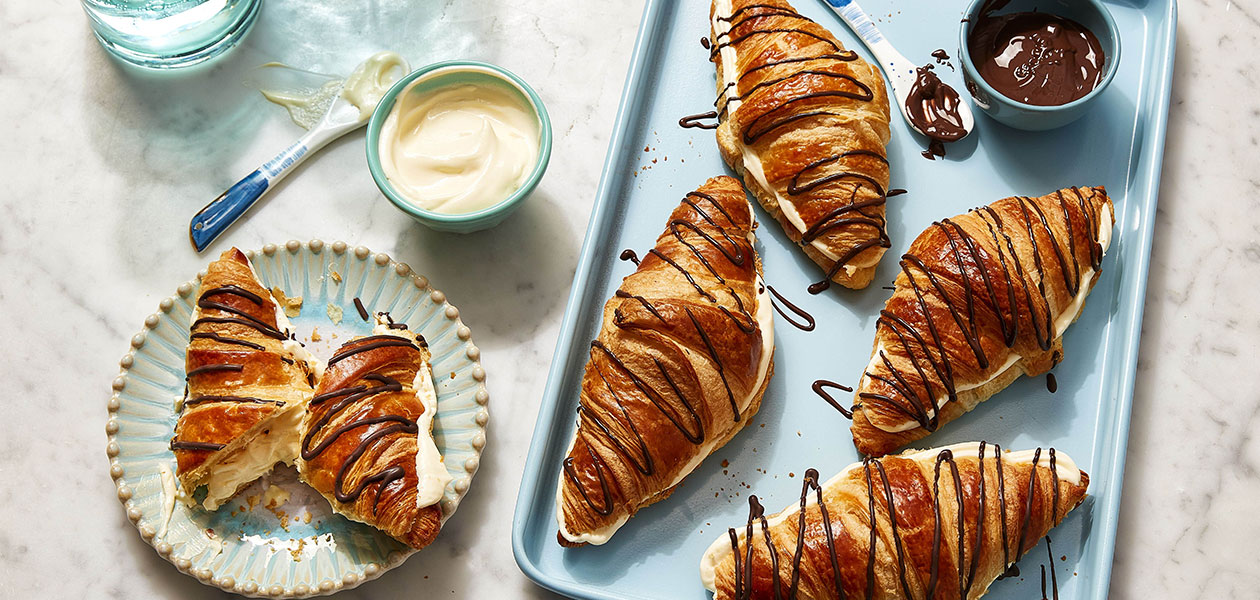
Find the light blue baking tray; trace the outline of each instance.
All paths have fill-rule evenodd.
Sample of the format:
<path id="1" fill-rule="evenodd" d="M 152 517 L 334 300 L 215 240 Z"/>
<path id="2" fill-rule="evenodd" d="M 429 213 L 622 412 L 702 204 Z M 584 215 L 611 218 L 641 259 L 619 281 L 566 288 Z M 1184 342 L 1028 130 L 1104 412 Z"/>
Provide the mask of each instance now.
<path id="1" fill-rule="evenodd" d="M 930 222 L 1014 194 L 1040 195 L 1068 185 L 1105 185 L 1115 202 L 1116 236 L 1081 319 L 1065 333 L 1065 360 L 1055 368 L 1059 390 L 1050 395 L 1044 378 L 1023 378 L 969 414 L 919 443 L 920 448 L 983 438 L 1013 449 L 1050 445 L 1068 452 L 1091 476 L 1090 498 L 1051 534 L 1061 599 L 1104 599 L 1108 594 L 1145 288 L 1163 148 L 1175 44 L 1176 6 L 1173 0 L 1108 1 L 1125 46 L 1116 79 L 1085 118 L 1056 132 L 1027 133 L 1007 128 L 978 113 L 974 135 L 950 147 L 948 160 L 931 162 L 919 156 L 924 144 L 895 116 L 889 149 L 893 186 L 910 192 L 889 202 L 888 217 L 892 246 L 868 289 L 856 292 L 835 287 L 817 297 L 804 291 L 820 274 L 819 268 L 793 248 L 779 226 L 758 208 L 760 249 L 767 281 L 818 318 L 818 328 L 808 334 L 776 321 L 776 369 L 756 420 L 688 477 L 671 497 L 640 512 L 605 546 L 565 549 L 557 545 L 554 500 L 559 465 L 573 430 L 582 369 L 599 326 L 602 305 L 634 265 L 617 260 L 620 249 L 648 250 L 663 228 L 667 214 L 685 194 L 711 176 L 726 173 L 711 131 L 679 128 L 679 117 L 708 110 L 715 94 L 713 67 L 698 40 L 708 33 L 708 0 L 648 0 L 605 166 L 533 438 L 515 514 L 512 548 L 524 574 L 551 590 L 581 598 L 707 598 L 698 576 L 698 560 L 711 541 L 746 518 L 748 493 L 756 493 L 771 511 L 797 502 L 804 469 L 814 466 L 826 477 L 858 459 L 846 420 L 811 392 L 810 383 L 822 377 L 854 385 L 868 360 L 877 316 L 897 271 L 896 258 Z M 936 47 L 955 55 L 963 1 L 862 0 L 864 6 L 889 38 L 911 59 L 927 62 Z M 1044 542 L 1021 561 L 1023 575 L 996 582 L 986 599 L 1040 598 L 1040 564 L 1048 563 Z M 819 0 L 796 0 L 796 9 L 834 31 L 848 47 L 870 56 Z M 961 89 L 960 74 L 938 67 L 946 81 Z"/>

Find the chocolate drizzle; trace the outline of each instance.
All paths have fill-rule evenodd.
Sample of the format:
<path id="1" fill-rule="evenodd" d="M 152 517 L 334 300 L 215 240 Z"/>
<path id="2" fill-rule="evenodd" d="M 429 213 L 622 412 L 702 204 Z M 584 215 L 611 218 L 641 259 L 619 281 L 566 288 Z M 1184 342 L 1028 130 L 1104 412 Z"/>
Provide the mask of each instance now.
<path id="1" fill-rule="evenodd" d="M 343 503 L 355 502 L 370 485 L 378 484 L 372 508 L 374 516 L 383 493 L 393 482 L 405 479 L 406 471 L 400 466 L 391 466 L 361 478 L 353 488 L 346 490 L 346 476 L 355 463 L 379 440 L 394 434 L 415 435 L 419 430 L 417 422 L 402 415 L 389 414 L 372 417 L 362 416 L 349 421 L 330 431 L 324 431 L 334 418 L 355 404 L 378 394 L 404 391 L 404 385 L 392 377 L 370 372 L 361 379 L 377 383 L 374 385 L 361 384 L 318 394 L 311 399 L 310 404 L 313 413 L 326 402 L 334 401 L 311 425 L 301 441 L 300 454 L 303 460 L 310 461 L 317 458 L 347 433 L 360 428 L 371 428 L 367 434 L 360 433 L 357 446 L 346 457 L 338 469 L 333 486 L 334 498 Z M 377 342 L 360 345 L 350 350 L 343 350 L 341 354 L 346 354 L 399 344 L 381 345 Z M 416 347 L 408 342 L 406 346 Z M 391 336 L 372 336 L 378 338 Z"/>
<path id="2" fill-rule="evenodd" d="M 891 387 L 895 394 L 859 392 L 859 403 L 874 402 L 901 415 L 931 432 L 938 427 L 938 408 L 957 399 L 953 361 L 965 359 L 949 352 L 959 339 L 968 347 L 975 366 L 984 371 L 994 365 L 981 341 L 982 318 L 996 319 L 1005 348 L 1013 349 L 1020 333 L 1021 305 L 1026 308 L 1038 348 L 1049 351 L 1056 336 L 1046 280 L 1049 276 L 1043 254 L 1051 254 L 1068 292 L 1075 296 L 1083 284 L 1081 268 L 1077 258 L 1074 219 L 1084 219 L 1094 231 L 1096 205 L 1077 188 L 1071 188 L 1078 201 L 1071 203 L 1062 192 L 1057 194 L 1067 235 L 1067 255 L 1044 211 L 1029 197 L 1014 197 L 1018 223 L 1006 223 L 990 205 L 971 210 L 971 215 L 984 223 L 994 249 L 986 248 L 958 223 L 948 218 L 933 223 L 932 228 L 944 241 L 943 250 L 933 254 L 931 264 L 913 253 L 904 254 L 900 262 L 904 283 L 913 293 L 914 314 L 923 321 L 915 325 L 886 309 L 881 311 L 877 326 L 892 334 L 889 346 L 910 365 L 910 373 L 896 366 L 882 347 L 874 358 L 885 367 L 886 374 L 865 372 L 866 377 Z M 1090 253 L 1091 267 L 1097 270 L 1101 262 L 1101 246 L 1091 237 Z M 1026 247 L 1018 251 L 1008 226 L 1024 235 Z M 1032 274 L 1025 271 L 1030 256 Z M 1069 212 L 1073 204 L 1080 214 Z"/>
<path id="3" fill-rule="evenodd" d="M 640 263 L 639 258 L 633 249 L 624 249 L 619 256 L 619 259 L 623 261 L 628 261 L 633 262 L 637 267 Z"/>
<path id="4" fill-rule="evenodd" d="M 382 335 L 375 335 L 358 338 L 354 343 L 367 342 L 348 348 L 343 348 L 330 358 L 327 364 L 328 368 L 351 356 L 377 348 L 388 347 L 410 347 L 418 350 L 417 346 L 409 339 L 392 335 L 386 334 Z"/>
<path id="5" fill-rule="evenodd" d="M 250 341 L 227 337 L 211 332 L 199 332 L 190 334 L 190 339 L 210 339 L 221 343 L 233 345 L 238 345 L 257 350 L 265 350 L 264 346 Z"/>
<path id="6" fill-rule="evenodd" d="M 964 496 L 964 482 L 952 451 L 946 447 L 936 455 L 932 479 L 932 503 L 934 520 L 927 587 L 922 597 L 935 598 L 945 593 L 948 597 L 968 598 L 975 583 L 981 556 L 985 553 L 985 523 L 989 492 L 985 484 L 986 460 L 986 443 L 980 441 L 977 464 L 975 535 L 971 540 L 966 534 L 967 500 Z M 806 533 L 818 534 L 818 528 L 807 523 L 809 494 L 813 491 L 826 545 L 836 598 L 847 600 L 851 595 L 844 590 L 835 540 L 839 538 L 858 539 L 857 531 L 844 533 L 843 526 L 833 522 L 819 482 L 817 469 L 806 470 L 799 498 L 795 548 L 791 555 L 792 563 L 790 581 L 785 594 L 780 572 L 779 553 L 770 534 L 764 509 L 755 495 L 749 497 L 749 511 L 742 538 L 734 527 L 727 530 L 734 562 L 734 600 L 751 600 L 754 596 L 753 581 L 767 581 L 770 587 L 761 595 L 790 600 L 798 597 Z M 881 459 L 866 458 L 862 464 L 867 497 L 868 533 L 864 599 L 876 598 L 876 570 L 879 546 L 891 546 L 896 557 L 898 578 L 904 598 L 915 598 L 906 573 L 913 568 L 908 561 L 908 544 L 899 528 L 895 492 Z M 1019 575 L 1014 563 L 1024 552 L 1024 534 L 1032 517 L 1032 495 L 1037 485 L 1041 447 L 1035 450 L 1029 477 L 1029 498 L 1023 512 L 1024 523 L 1018 547 L 1012 554 L 1007 533 L 1004 468 L 1001 448 L 994 444 L 993 466 L 997 479 L 1003 562 L 1008 568 L 1002 577 Z M 952 483 L 957 535 L 953 540 L 944 540 L 941 483 L 943 474 Z M 937 589 L 941 581 L 940 564 L 948 550 L 956 562 L 957 596 Z M 770 564 L 768 577 L 754 572 L 754 523 L 759 525 Z M 1058 478 L 1054 460 L 1054 448 L 1049 448 L 1051 476 L 1054 498 L 1049 518 L 1052 525 L 1059 519 Z M 886 510 L 892 540 L 881 539 L 878 525 L 878 506 L 881 502 Z M 1051 575 L 1057 600 L 1057 579 L 1053 573 L 1053 556 L 1051 552 Z M 827 572 L 819 570 L 815 577 L 825 577 Z"/>
<path id="7" fill-rule="evenodd" d="M 700 122 L 706 119 L 717 119 L 719 114 L 715 111 L 708 111 L 681 117 L 678 122 L 679 126 L 683 128 L 696 128 L 710 130 L 715 129 L 719 126 L 719 122 L 715 120 L 714 122 L 708 123 Z"/>
<path id="8" fill-rule="evenodd" d="M 838 64 L 858 60 L 858 55 L 824 36 L 804 28 L 815 23 L 789 7 L 766 4 L 750 4 L 727 16 L 716 17 L 717 21 L 729 24 L 729 31 L 715 34 L 709 60 L 716 61 L 724 47 L 732 47 L 755 36 L 777 33 L 805 36 L 828 45 L 832 50 L 813 56 L 776 58 L 747 69 L 721 90 L 715 103 L 719 120 L 728 119 L 729 103 L 747 98 L 759 90 L 781 84 L 796 87 L 819 87 L 818 91 L 789 95 L 747 122 L 742 134 L 743 144 L 751 145 L 786 126 L 807 119 L 839 116 L 835 112 L 819 109 L 792 114 L 792 106 L 803 103 L 814 104 L 819 98 L 836 97 L 868 102 L 875 98 L 872 89 L 851 75 L 833 70 Z M 884 217 L 872 211 L 885 205 L 888 195 L 880 184 L 869 176 L 847 169 L 843 159 L 854 157 L 871 157 L 887 165 L 886 157 L 878 153 L 861 150 L 826 157 L 808 165 L 793 175 L 787 190 L 788 196 L 798 196 L 828 185 L 845 185 L 831 196 L 838 199 L 848 195 L 848 203 L 824 216 L 806 231 L 800 243 L 808 244 L 822 235 L 837 229 L 868 228 L 873 230 L 872 239 L 856 241 L 837 259 L 824 280 L 809 286 L 810 294 L 822 293 L 842 268 L 863 252 L 874 247 L 890 248 Z M 744 89 L 741 84 L 747 77 L 762 70 L 792 64 L 800 67 L 789 74 L 770 78 Z M 867 185 L 878 197 L 867 200 L 857 200 L 858 192 Z M 775 17 L 801 22 L 799 27 L 774 26 Z M 824 80 L 835 80 L 845 84 L 839 89 L 817 84 Z M 801 179 L 808 173 L 818 173 L 812 181 L 802 184 Z M 737 65 L 724 65 L 723 69 L 738 69 Z M 822 167 L 833 167 L 832 172 L 823 172 Z"/>
<path id="9" fill-rule="evenodd" d="M 207 403 L 231 403 L 254 404 L 272 404 L 278 407 L 286 405 L 284 401 L 241 396 L 223 395 L 203 395 L 187 399 L 182 403 L 185 409 L 190 406 Z"/>
<path id="10" fill-rule="evenodd" d="M 366 309 L 360 298 L 354 296 L 353 301 L 354 306 L 360 317 L 364 322 L 370 321 L 370 314 Z"/>
<path id="11" fill-rule="evenodd" d="M 243 364 L 220 363 L 222 364 L 211 364 L 198 367 L 188 371 L 185 379 L 188 380 L 197 375 L 220 372 L 242 372 L 244 368 Z"/>
<path id="12" fill-rule="evenodd" d="M 777 302 L 772 301 L 773 308 L 791 325 L 803 331 L 809 332 L 814 330 L 816 326 L 816 322 L 813 316 L 788 300 L 783 296 L 772 286 L 767 286 L 767 288 Z M 789 315 L 787 311 L 791 311 L 795 315 L 804 319 L 804 322 L 798 322 L 792 319 Z M 781 303 L 787 310 L 780 308 Z"/>
<path id="13" fill-rule="evenodd" d="M 1051 539 L 1048 535 L 1045 537 L 1048 557 L 1048 566 L 1050 573 L 1052 588 L 1053 600 L 1059 600 L 1057 585 L 1057 577 L 1054 565 L 1054 558 L 1051 546 Z M 1041 584 L 1042 600 L 1049 600 L 1046 595 L 1046 575 L 1047 565 L 1041 565 Z"/>
<path id="14" fill-rule="evenodd" d="M 195 320 L 190 328 L 196 330 L 199 325 L 209 323 L 225 324 L 229 323 L 241 325 L 252 328 L 269 337 L 281 340 L 288 339 L 288 334 L 279 330 L 277 326 L 265 322 L 241 310 L 224 303 L 211 300 L 211 297 L 218 295 L 231 295 L 243 298 L 261 307 L 265 305 L 265 300 L 260 296 L 237 285 L 224 285 L 203 291 L 199 297 L 196 306 L 203 310 L 216 310 L 233 316 L 226 317 L 202 317 Z"/>
<path id="15" fill-rule="evenodd" d="M 812 390 L 834 408 L 847 418 L 852 419 L 853 414 L 851 409 L 847 409 L 841 405 L 838 401 L 827 392 L 826 388 L 836 389 L 848 392 L 852 392 L 853 388 L 828 380 L 821 379 L 815 381 L 812 385 Z"/>
<path id="16" fill-rule="evenodd" d="M 618 355 L 615 348 L 598 339 L 591 342 L 589 366 L 616 407 L 603 414 L 589 407 L 584 398 L 577 408 L 579 418 L 591 423 L 614 451 L 624 457 L 637 472 L 648 477 L 656 474 L 657 465 L 626 404 L 613 381 L 614 377 L 628 379 L 641 396 L 649 401 L 689 444 L 700 445 L 708 438 L 704 420 L 693 399 L 687 396 L 664 361 L 651 355 L 655 374 L 665 381 L 665 389 L 656 389 Z M 737 293 L 699 249 L 698 242 L 710 245 L 729 263 L 736 266 L 747 265 L 752 250 L 746 239 L 733 237 L 727 230 L 736 225 L 733 216 L 712 196 L 699 191 L 690 193 L 681 201 L 716 232 L 711 233 L 689 221 L 676 218 L 669 221 L 667 230 L 704 268 L 709 278 L 725 286 L 736 307 L 734 311 L 720 304 L 717 297 L 703 288 L 687 268 L 655 248 L 647 252 L 680 272 L 702 298 L 714 304 L 746 335 L 758 332 L 758 324 Z M 670 327 L 690 327 L 695 331 L 723 384 L 735 422 L 741 421 L 742 416 L 717 344 L 691 307 L 682 307 L 687 321 L 671 322 L 649 299 L 618 289 L 615 294 L 617 298 L 634 300 L 658 321 Z M 608 480 L 610 468 L 588 440 L 580 439 L 599 483 L 601 499 L 594 499 L 580 478 L 574 455 L 562 460 L 563 475 L 577 488 L 585 503 L 598 515 L 609 516 L 615 508 Z M 614 309 L 613 322 L 619 328 L 631 328 L 621 308 Z M 631 249 L 621 252 L 621 260 L 633 260 L 642 267 Z M 715 212 L 710 214 L 705 205 L 711 206 Z"/>

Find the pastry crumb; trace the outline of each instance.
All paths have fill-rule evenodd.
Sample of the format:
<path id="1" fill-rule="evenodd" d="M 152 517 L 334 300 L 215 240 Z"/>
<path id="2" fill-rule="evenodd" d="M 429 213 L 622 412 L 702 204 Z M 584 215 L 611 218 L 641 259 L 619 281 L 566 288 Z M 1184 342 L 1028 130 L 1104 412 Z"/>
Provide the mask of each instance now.
<path id="1" fill-rule="evenodd" d="M 319 333 L 317 327 L 313 327 L 310 338 L 312 342 L 318 342 L 322 340 L 322 338 Z"/>
<path id="2" fill-rule="evenodd" d="M 251 495 L 246 498 L 247 505 L 251 511 L 258 505 L 260 500 L 260 496 L 256 495 Z"/>
<path id="3" fill-rule="evenodd" d="M 283 291 L 277 286 L 272 286 L 271 292 L 278 302 L 287 317 L 294 318 L 299 317 L 303 301 L 302 296 L 287 297 Z"/>
<path id="4" fill-rule="evenodd" d="M 343 280 L 341 274 L 330 266 L 329 271 L 329 275 L 336 283 L 340 284 Z"/>
<path id="5" fill-rule="evenodd" d="M 306 512 L 302 515 L 302 519 L 303 523 L 307 524 L 311 523 L 312 519 L 312 515 L 310 512 Z"/>
<path id="6" fill-rule="evenodd" d="M 788 474 L 789 478 L 794 478 L 795 476 L 794 472 L 789 472 Z"/>
<path id="7" fill-rule="evenodd" d="M 297 545 L 290 552 L 292 557 L 295 562 L 299 562 L 301 559 L 301 554 L 306 542 L 305 538 L 301 538 L 297 540 Z"/>
<path id="8" fill-rule="evenodd" d="M 265 508 L 274 511 L 277 507 L 286 503 L 290 497 L 290 492 L 276 485 L 270 485 L 265 491 L 262 497 L 262 502 Z"/>
<path id="9" fill-rule="evenodd" d="M 339 325 L 343 317 L 343 311 L 339 306 L 329 303 L 327 306 L 327 316 L 334 324 Z"/>

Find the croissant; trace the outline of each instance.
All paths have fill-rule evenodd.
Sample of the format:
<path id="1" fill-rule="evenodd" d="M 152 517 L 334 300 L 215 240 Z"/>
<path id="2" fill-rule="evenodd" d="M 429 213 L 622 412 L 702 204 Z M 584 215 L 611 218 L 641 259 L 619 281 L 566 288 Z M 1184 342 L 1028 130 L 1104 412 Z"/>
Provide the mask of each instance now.
<path id="1" fill-rule="evenodd" d="M 177 472 L 186 502 L 194 502 L 193 494 L 200 486 L 208 487 L 202 506 L 211 511 L 280 462 L 291 464 L 297 453 L 298 425 L 323 365 L 291 337 L 289 322 L 280 306 L 258 279 L 248 258 L 234 247 L 210 264 L 201 282 L 186 353 L 186 390 L 170 446 L 177 460 Z"/>
<path id="2" fill-rule="evenodd" d="M 1083 500 L 1090 479 L 1066 454 L 1050 449 L 1005 453 L 980 441 L 854 463 L 820 486 L 817 470 L 807 470 L 799 503 L 767 517 L 753 495 L 747 524 L 716 539 L 703 556 L 700 567 L 702 581 L 717 600 L 766 598 L 853 599 L 979 599 L 998 576 L 1019 574 L 1012 564 Z"/>
<path id="3" fill-rule="evenodd" d="M 300 453 L 297 464 L 301 479 L 324 496 L 336 512 L 352 520 L 371 525 L 418 550 L 432 542 L 440 529 L 442 513 L 438 504 L 450 479 L 432 436 L 432 421 L 437 409 L 427 344 L 423 337 L 395 324 L 380 312 L 373 335 L 348 341 L 331 358 L 301 425 Z"/>
<path id="4" fill-rule="evenodd" d="M 1079 188 L 1072 187 L 1038 198 L 1012 197 L 933 224 L 914 241 L 900 262 L 902 270 L 895 282 L 895 291 L 878 318 L 872 357 L 855 392 L 852 433 L 856 447 L 861 453 L 877 456 L 924 437 L 1006 387 L 1021 374 L 1040 375 L 1061 361 L 1063 332 L 1080 315 L 1087 295 L 1097 281 L 1103 256 L 1110 243 L 1114 217 L 1112 204 L 1103 187 Z"/>
<path id="5" fill-rule="evenodd" d="M 604 307 L 602 327 L 591 348 L 582 381 L 577 429 L 561 468 L 557 493 L 558 540 L 565 545 L 602 544 L 638 510 L 666 497 L 702 460 L 733 437 L 755 415 L 773 369 L 773 326 L 770 301 L 760 277 L 760 260 L 755 251 L 751 208 L 739 183 L 731 177 L 715 177 L 687 195 L 670 216 L 665 231 Z"/>
<path id="6" fill-rule="evenodd" d="M 814 262 L 826 271 L 826 278 L 810 287 L 811 293 L 820 293 L 832 281 L 853 289 L 865 288 L 872 280 L 877 263 L 890 245 L 884 217 L 890 172 L 885 147 L 890 138 L 888 97 L 879 70 L 842 45 L 828 30 L 799 14 L 783 0 L 714 0 L 711 9 L 711 58 L 717 67 L 717 139 L 724 161 L 739 174 L 760 203 Z"/>

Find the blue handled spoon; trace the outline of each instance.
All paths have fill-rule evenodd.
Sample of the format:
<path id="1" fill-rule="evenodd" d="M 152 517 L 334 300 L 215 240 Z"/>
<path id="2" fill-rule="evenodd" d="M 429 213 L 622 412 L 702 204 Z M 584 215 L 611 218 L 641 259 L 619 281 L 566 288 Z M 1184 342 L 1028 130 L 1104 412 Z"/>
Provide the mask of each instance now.
<path id="1" fill-rule="evenodd" d="M 203 250 L 243 215 L 263 196 L 308 156 L 339 137 L 364 125 L 368 120 L 361 109 L 339 93 L 319 122 L 297 141 L 229 188 L 193 216 L 189 232 L 191 243 L 198 252 Z"/>

